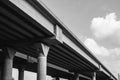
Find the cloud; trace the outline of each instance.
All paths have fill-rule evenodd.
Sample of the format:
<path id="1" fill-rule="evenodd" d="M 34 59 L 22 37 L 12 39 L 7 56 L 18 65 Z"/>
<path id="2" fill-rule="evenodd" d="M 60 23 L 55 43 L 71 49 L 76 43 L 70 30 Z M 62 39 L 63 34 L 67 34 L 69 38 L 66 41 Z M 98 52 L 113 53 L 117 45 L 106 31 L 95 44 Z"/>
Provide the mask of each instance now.
<path id="1" fill-rule="evenodd" d="M 116 56 L 120 56 L 120 48 L 117 48 L 109 49 L 103 46 L 100 46 L 94 39 L 90 38 L 89 38 L 85 40 L 84 43 L 91 52 L 92 50 L 93 54 L 95 54 L 97 56 L 105 56 L 103 57 L 107 56 L 111 56 L 115 57 Z"/>
<path id="2" fill-rule="evenodd" d="M 94 17 L 91 22 L 91 27 L 90 27 L 93 33 L 94 37 L 94 39 L 90 38 L 86 39 L 84 42 L 84 43 L 94 54 L 105 66 L 108 66 L 106 67 L 115 74 L 118 73 L 119 70 L 118 69 L 120 60 L 119 55 L 120 57 L 120 47 L 119 49 L 120 43 L 120 20 L 117 20 L 117 17 L 115 13 L 112 13 L 108 14 L 104 17 Z M 97 43 L 98 41 L 99 43 L 99 44 Z"/>
<path id="3" fill-rule="evenodd" d="M 109 14 L 104 17 L 96 17 L 92 19 L 91 24 L 91 28 L 95 37 L 99 39 L 103 39 L 108 37 L 111 36 L 115 36 L 115 37 L 120 39 L 119 36 L 120 38 L 120 33 L 119 35 L 120 31 L 120 21 L 117 21 L 117 17 L 115 13 L 111 13 Z"/>
<path id="4" fill-rule="evenodd" d="M 89 49 L 94 53 L 92 54 L 103 56 L 108 56 L 109 55 L 109 51 L 104 47 L 98 45 L 94 39 L 89 38 L 87 39 L 86 39 L 84 43 L 88 48 Z"/>
<path id="5" fill-rule="evenodd" d="M 118 70 L 120 66 L 119 62 L 120 64 L 120 57 L 119 59 L 120 53 L 120 48 L 118 47 L 110 49 L 107 48 L 103 46 L 100 46 L 95 40 L 91 38 L 87 38 L 84 42 L 84 43 L 91 52 L 93 52 L 93 54 L 99 59 L 97 60 L 101 60 L 99 61 L 103 63 L 101 64 L 104 64 L 110 71 L 114 73 L 115 76 L 117 76 L 117 74 L 119 70 Z"/>

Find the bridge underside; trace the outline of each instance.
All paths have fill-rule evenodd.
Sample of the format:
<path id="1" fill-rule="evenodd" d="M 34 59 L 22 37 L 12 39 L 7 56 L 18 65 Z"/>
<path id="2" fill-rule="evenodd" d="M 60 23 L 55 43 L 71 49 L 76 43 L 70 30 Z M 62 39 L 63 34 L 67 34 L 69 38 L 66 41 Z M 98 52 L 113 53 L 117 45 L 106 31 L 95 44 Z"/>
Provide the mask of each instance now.
<path id="1" fill-rule="evenodd" d="M 73 79 L 76 73 L 79 74 L 79 78 L 81 78 L 80 80 L 84 79 L 82 80 L 92 79 L 93 75 L 93 72 L 97 72 L 96 73 L 97 80 L 103 80 L 111 78 L 106 74 L 98 69 L 96 66 L 91 63 L 86 59 L 82 56 L 77 53 L 77 52 L 72 50 L 65 42 L 61 43 L 57 40 L 52 37 L 56 36 L 41 25 L 41 24 L 37 22 L 32 18 L 17 7 L 7 0 L 1 0 L 0 3 L 0 49 L 1 47 L 0 56 L 0 62 L 1 72 L 2 70 L 6 54 L 6 50 L 5 52 L 4 49 L 9 48 L 11 48 L 17 51 L 13 60 L 13 67 L 18 69 L 22 66 L 24 66 L 24 69 L 28 71 L 35 72 L 37 73 L 38 62 L 37 59 L 39 55 L 39 52 L 34 45 L 40 43 L 42 43 L 49 46 L 50 48 L 50 49 L 47 56 L 47 74 L 53 77 L 59 77 L 69 79 Z"/>

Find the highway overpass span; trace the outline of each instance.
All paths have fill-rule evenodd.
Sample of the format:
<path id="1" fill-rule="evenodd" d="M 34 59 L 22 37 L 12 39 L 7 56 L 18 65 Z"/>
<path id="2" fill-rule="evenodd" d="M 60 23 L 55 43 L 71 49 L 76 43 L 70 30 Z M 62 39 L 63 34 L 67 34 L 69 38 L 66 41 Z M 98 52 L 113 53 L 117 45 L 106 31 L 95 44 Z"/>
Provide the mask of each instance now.
<path id="1" fill-rule="evenodd" d="M 12 78 L 12 68 L 17 68 L 19 71 L 19 80 L 23 80 L 25 70 L 37 73 L 37 80 L 46 80 L 46 75 L 49 75 L 53 77 L 57 80 L 61 79 L 59 78 L 64 78 L 70 80 L 117 80 L 115 76 L 94 56 L 91 51 L 89 51 L 85 45 L 67 28 L 43 3 L 39 0 L 0 0 L 0 76 L 1 80 L 11 80 Z"/>

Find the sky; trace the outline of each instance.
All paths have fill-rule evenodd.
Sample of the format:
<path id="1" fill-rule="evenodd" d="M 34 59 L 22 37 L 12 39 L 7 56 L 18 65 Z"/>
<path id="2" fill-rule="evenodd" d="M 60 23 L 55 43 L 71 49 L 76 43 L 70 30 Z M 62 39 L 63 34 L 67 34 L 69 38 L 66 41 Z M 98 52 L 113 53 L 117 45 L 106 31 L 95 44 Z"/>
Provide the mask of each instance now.
<path id="1" fill-rule="evenodd" d="M 86 45 L 101 62 L 117 77 L 117 74 L 120 73 L 120 52 L 120 8 L 119 3 L 120 5 L 120 0 L 42 0 L 45 5 L 64 23 L 82 42 Z"/>
<path id="2" fill-rule="evenodd" d="M 113 74 L 117 77 L 117 74 L 120 73 L 120 52 L 120 5 L 120 0 L 42 0 L 42 1 L 57 17 L 73 32 L 93 53 Z M 15 71 L 14 72 L 15 74 Z"/>

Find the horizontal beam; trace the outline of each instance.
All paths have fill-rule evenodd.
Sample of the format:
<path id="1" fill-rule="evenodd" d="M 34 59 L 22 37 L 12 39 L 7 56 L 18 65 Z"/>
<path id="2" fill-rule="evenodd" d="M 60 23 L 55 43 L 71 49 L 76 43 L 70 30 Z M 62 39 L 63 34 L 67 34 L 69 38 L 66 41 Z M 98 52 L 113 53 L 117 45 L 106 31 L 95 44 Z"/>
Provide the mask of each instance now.
<path id="1" fill-rule="evenodd" d="M 85 78 L 86 79 L 91 80 L 91 78 L 81 74 L 79 74 L 79 77 Z"/>
<path id="2" fill-rule="evenodd" d="M 47 19 L 37 10 L 36 11 L 35 5 L 36 4 L 32 3 L 31 4 L 27 2 L 27 0 L 8 0 L 11 2 L 19 8 L 24 12 L 34 19 L 35 20 L 40 24 L 50 31 L 50 32 L 54 33 L 54 27 L 52 23 Z M 32 0 L 29 0 L 30 1 Z"/>
<path id="3" fill-rule="evenodd" d="M 23 59 L 28 60 L 28 62 L 34 63 L 33 62 L 37 63 L 37 59 L 29 56 L 29 58 L 27 55 L 17 52 L 15 55 L 15 56 Z M 49 63 L 47 63 L 47 66 L 55 69 L 69 74 L 74 75 L 74 73 L 73 72 L 69 72 L 69 70 L 63 68 L 53 64 Z M 90 80 L 91 78 L 87 76 L 80 74 L 79 73 L 79 77 L 80 77 Z"/>
<path id="4" fill-rule="evenodd" d="M 29 62 L 33 62 L 37 63 L 37 59 L 33 57 L 29 56 L 26 55 L 18 52 L 15 54 L 15 56 L 29 61 Z M 63 71 L 69 73 L 71 73 L 69 71 L 61 67 L 54 65 L 50 63 L 47 63 L 47 66 L 50 67 L 54 68 L 58 70 Z"/>
<path id="5" fill-rule="evenodd" d="M 75 44 L 65 35 L 63 33 L 63 38 L 62 38 L 64 43 L 66 43 L 68 45 L 78 53 L 82 56 L 89 61 L 95 66 L 98 68 L 99 68 L 99 64 L 97 63 L 89 56 L 81 49 Z"/>

